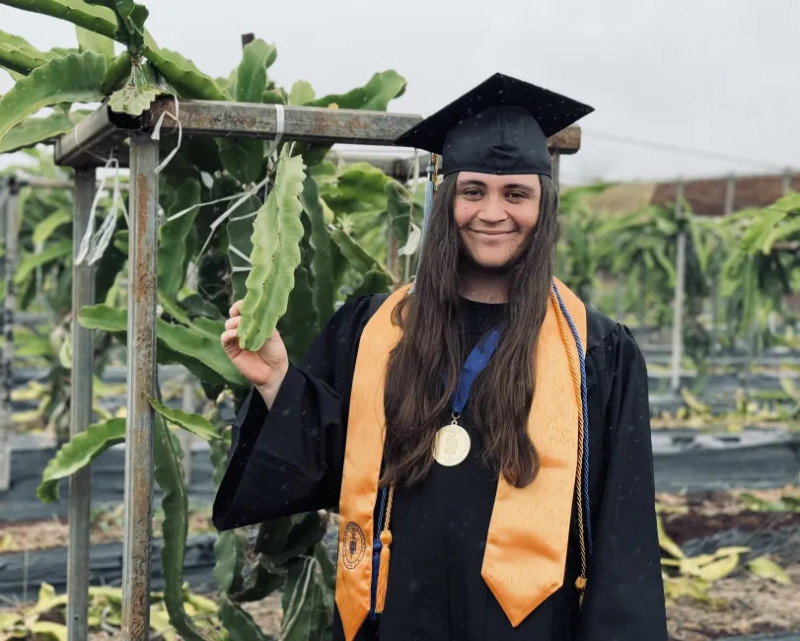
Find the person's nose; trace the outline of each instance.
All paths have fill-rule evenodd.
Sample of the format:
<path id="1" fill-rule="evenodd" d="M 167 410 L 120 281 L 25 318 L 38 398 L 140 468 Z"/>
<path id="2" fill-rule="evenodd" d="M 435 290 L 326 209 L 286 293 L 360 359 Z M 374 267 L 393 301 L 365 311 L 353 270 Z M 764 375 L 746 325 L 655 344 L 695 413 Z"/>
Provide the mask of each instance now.
<path id="1" fill-rule="evenodd" d="M 487 224 L 494 224 L 499 223 L 507 219 L 508 215 L 505 209 L 505 201 L 500 195 L 492 195 L 486 199 L 483 206 L 478 213 L 478 219 Z"/>

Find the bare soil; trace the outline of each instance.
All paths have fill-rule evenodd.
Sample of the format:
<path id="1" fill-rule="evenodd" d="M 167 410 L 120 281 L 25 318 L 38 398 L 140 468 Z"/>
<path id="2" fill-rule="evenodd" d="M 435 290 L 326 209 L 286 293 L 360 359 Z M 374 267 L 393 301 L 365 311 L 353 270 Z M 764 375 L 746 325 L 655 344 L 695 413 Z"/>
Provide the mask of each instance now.
<path id="1" fill-rule="evenodd" d="M 66 517 L 48 520 L 0 524 L 0 555 L 6 552 L 28 551 L 67 546 L 70 533 Z M 113 510 L 95 515 L 91 525 L 91 543 L 96 544 L 123 540 L 123 523 L 122 504 Z M 215 531 L 211 521 L 210 509 L 190 511 L 189 522 L 189 533 L 211 532 Z M 161 518 L 155 517 L 153 524 L 153 534 L 156 538 L 161 535 Z"/>

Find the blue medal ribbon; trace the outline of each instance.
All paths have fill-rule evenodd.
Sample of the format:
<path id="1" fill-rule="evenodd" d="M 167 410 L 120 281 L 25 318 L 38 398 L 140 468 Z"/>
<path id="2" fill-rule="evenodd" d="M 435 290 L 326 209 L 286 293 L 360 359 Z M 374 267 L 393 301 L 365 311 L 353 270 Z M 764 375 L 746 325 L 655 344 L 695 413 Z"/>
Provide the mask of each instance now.
<path id="1" fill-rule="evenodd" d="M 498 324 L 494 326 L 484 334 L 468 356 L 459 375 L 456 387 L 452 399 L 452 410 L 454 415 L 459 415 L 467 405 L 472 385 L 478 376 L 488 364 L 497 347 L 502 331 L 502 325 Z"/>

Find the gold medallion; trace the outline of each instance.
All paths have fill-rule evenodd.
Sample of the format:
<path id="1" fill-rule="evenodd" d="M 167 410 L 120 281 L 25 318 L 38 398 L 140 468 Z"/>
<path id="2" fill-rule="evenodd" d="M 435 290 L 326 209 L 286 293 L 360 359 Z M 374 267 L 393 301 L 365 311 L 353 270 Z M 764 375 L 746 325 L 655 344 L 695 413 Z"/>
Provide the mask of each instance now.
<path id="1" fill-rule="evenodd" d="M 469 452 L 471 444 L 470 437 L 467 431 L 457 423 L 457 417 L 454 417 L 452 423 L 443 427 L 436 432 L 433 450 L 433 455 L 435 460 L 441 465 L 450 467 L 455 466 L 464 461 Z"/>

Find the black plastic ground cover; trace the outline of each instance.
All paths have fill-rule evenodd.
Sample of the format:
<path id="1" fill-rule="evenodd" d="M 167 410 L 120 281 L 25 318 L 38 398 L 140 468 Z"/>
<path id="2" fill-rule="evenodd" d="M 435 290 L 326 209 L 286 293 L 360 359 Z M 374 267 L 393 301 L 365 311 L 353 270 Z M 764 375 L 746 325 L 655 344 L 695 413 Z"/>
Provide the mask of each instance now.
<path id="1" fill-rule="evenodd" d="M 12 450 L 11 465 L 11 485 L 9 491 L 0 493 L 0 523 L 36 520 L 66 516 L 68 485 L 66 479 L 59 484 L 61 499 L 57 503 L 44 504 L 36 498 L 36 489 L 41 481 L 42 472 L 56 451 L 53 447 L 38 449 Z M 99 456 L 92 464 L 92 508 L 122 503 L 124 496 L 124 451 L 122 447 L 115 447 Z M 215 491 L 212 476 L 212 468 L 207 450 L 193 450 L 192 455 L 192 482 L 188 493 L 189 505 L 205 506 L 212 504 Z M 156 487 L 155 508 L 160 505 L 161 491 Z"/>
<path id="2" fill-rule="evenodd" d="M 35 600 L 41 583 L 50 583 L 58 593 L 66 592 L 67 547 L 60 547 L 27 553 L 23 552 L 0 554 L 0 595 L 12 600 Z M 213 547 L 216 534 L 191 535 L 187 542 L 184 570 L 184 578 L 195 592 L 207 593 L 214 591 L 217 587 L 212 575 L 214 563 Z M 120 586 L 122 574 L 122 544 L 117 542 L 92 545 L 90 549 L 90 584 Z M 152 590 L 163 590 L 163 576 L 161 572 L 161 558 L 162 540 L 158 539 L 152 543 Z"/>
<path id="3" fill-rule="evenodd" d="M 653 432 L 654 467 L 657 492 L 697 491 L 738 488 L 763 489 L 800 483 L 800 435 L 782 431 L 749 430 L 736 434 L 707 435 L 690 430 L 662 430 Z M 53 447 L 32 447 L 36 440 L 28 440 L 29 447 L 12 449 L 11 472 L 11 486 L 8 492 L 0 492 L 0 523 L 43 519 L 67 516 L 67 484 L 64 480 L 60 485 L 62 499 L 52 504 L 43 504 L 34 495 L 43 470 L 55 451 Z M 94 508 L 122 503 L 124 493 L 124 449 L 118 446 L 100 455 L 92 465 L 92 500 Z M 215 493 L 208 450 L 197 448 L 192 450 L 192 481 L 188 493 L 190 506 L 207 506 L 211 504 Z M 160 493 L 156 490 L 155 507 L 159 505 Z"/>

